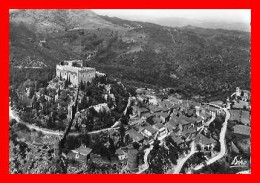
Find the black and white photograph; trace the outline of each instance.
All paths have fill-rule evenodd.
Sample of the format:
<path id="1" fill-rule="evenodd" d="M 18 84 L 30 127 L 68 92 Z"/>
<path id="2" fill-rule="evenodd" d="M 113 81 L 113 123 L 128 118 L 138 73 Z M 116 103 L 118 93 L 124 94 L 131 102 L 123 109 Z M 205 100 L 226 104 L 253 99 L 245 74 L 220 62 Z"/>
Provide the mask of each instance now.
<path id="1" fill-rule="evenodd" d="M 9 174 L 251 174 L 251 9 L 9 9 L 9 168 Z"/>

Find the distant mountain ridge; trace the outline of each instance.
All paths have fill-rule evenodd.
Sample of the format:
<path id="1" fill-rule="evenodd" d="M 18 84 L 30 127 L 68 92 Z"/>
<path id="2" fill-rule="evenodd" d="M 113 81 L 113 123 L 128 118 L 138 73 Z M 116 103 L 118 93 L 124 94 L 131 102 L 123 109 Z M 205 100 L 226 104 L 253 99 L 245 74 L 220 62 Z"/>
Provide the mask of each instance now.
<path id="1" fill-rule="evenodd" d="M 182 27 L 190 25 L 190 26 L 194 26 L 202 28 L 213 29 L 218 29 L 235 30 L 249 32 L 251 31 L 251 27 L 250 24 L 248 24 L 241 22 L 229 22 L 214 20 L 216 21 L 202 20 L 197 19 L 181 18 L 157 18 L 159 19 L 147 20 L 148 21 L 164 26 L 178 27 Z"/>
<path id="2" fill-rule="evenodd" d="M 123 19 L 101 16 L 89 10 L 16 10 L 10 12 L 10 62 L 11 66 L 27 66 L 25 67 L 50 66 L 52 67 L 59 62 L 66 59 L 82 59 L 88 61 L 89 65 L 116 77 L 132 82 L 137 82 L 151 84 L 155 86 L 171 87 L 178 91 L 185 91 L 194 95 L 215 95 L 232 91 L 238 86 L 246 89 L 250 89 L 250 46 L 251 42 L 250 33 L 246 32 L 221 29 L 208 29 L 192 26 L 179 27 L 161 26 L 153 23 L 123 20 Z"/>

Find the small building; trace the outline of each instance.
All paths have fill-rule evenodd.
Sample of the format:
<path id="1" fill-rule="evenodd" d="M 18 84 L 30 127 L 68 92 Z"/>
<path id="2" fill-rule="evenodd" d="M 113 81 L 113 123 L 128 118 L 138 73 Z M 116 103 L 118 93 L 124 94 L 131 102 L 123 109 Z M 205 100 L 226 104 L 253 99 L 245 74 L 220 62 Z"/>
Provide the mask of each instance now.
<path id="1" fill-rule="evenodd" d="M 174 133 L 170 133 L 170 138 L 175 142 L 177 146 L 182 147 L 183 144 L 184 146 L 184 142 L 182 138 Z"/>
<path id="2" fill-rule="evenodd" d="M 195 143 L 200 145 L 203 150 L 208 151 L 212 150 L 215 146 L 217 142 L 217 141 L 212 138 L 208 138 L 202 134 L 200 133 L 201 134 L 197 134 L 195 138 Z"/>
<path id="3" fill-rule="evenodd" d="M 136 106 L 132 106 L 133 112 L 133 114 L 138 115 L 138 117 L 141 117 L 143 114 L 148 113 L 149 113 L 149 110 L 147 108 L 143 107 Z"/>
<path id="4" fill-rule="evenodd" d="M 170 114 L 169 114 L 165 112 L 162 112 L 162 111 L 158 113 L 155 113 L 156 115 L 157 116 L 161 119 L 162 123 L 166 123 L 170 118 Z"/>
<path id="5" fill-rule="evenodd" d="M 158 131 L 163 128 L 164 128 L 164 125 L 161 123 L 157 123 L 153 125 L 153 128 Z"/>
<path id="6" fill-rule="evenodd" d="M 74 150 L 73 150 L 67 154 L 67 157 L 70 159 L 75 159 L 83 161 L 88 161 L 90 158 L 90 154 L 92 151 L 92 149 L 88 147 L 86 147 L 82 145 L 80 147 Z"/>
<path id="7" fill-rule="evenodd" d="M 191 120 L 193 120 L 195 122 L 194 125 L 194 126 L 199 127 L 201 127 L 204 122 L 203 118 L 199 116 L 195 116 L 197 117 L 192 117 Z"/>
<path id="8" fill-rule="evenodd" d="M 148 138 L 150 138 L 154 136 L 157 132 L 158 131 L 151 126 L 149 124 L 147 127 L 146 125 L 141 133 Z"/>
<path id="9" fill-rule="evenodd" d="M 155 123 L 157 124 L 153 125 L 153 127 L 156 131 L 157 129 L 158 136 L 158 140 L 162 140 L 163 139 L 167 136 L 168 131 L 166 127 L 161 123 Z"/>
<path id="10" fill-rule="evenodd" d="M 174 131 L 178 129 L 178 124 L 179 124 L 176 118 L 171 118 L 166 124 L 166 126 L 169 132 L 170 131 Z"/>
<path id="11" fill-rule="evenodd" d="M 146 120 L 153 118 L 155 115 L 155 114 L 148 113 L 145 113 L 141 114 L 141 117 Z"/>
<path id="12" fill-rule="evenodd" d="M 153 125 L 157 123 L 161 123 L 162 121 L 160 117 L 156 116 L 153 117 L 147 120 L 147 124 L 148 123 L 151 125 Z"/>
<path id="13" fill-rule="evenodd" d="M 97 113 L 103 112 L 110 113 L 110 110 L 107 104 L 108 103 L 102 103 L 100 104 L 94 105 L 93 107 Z"/>
<path id="14" fill-rule="evenodd" d="M 194 121 L 191 119 L 185 116 L 181 115 L 179 118 L 179 120 L 178 120 L 180 125 L 182 126 L 182 130 L 188 129 L 190 127 L 194 125 Z"/>
<path id="15" fill-rule="evenodd" d="M 121 149 L 117 149 L 115 153 L 120 161 L 124 160 L 126 157 L 126 152 L 125 152 L 120 148 Z"/>
<path id="16" fill-rule="evenodd" d="M 141 143 L 144 139 L 144 136 L 140 133 L 139 133 L 135 130 L 133 129 L 129 129 L 131 130 L 126 131 L 126 135 L 130 135 L 129 136 L 132 140 L 132 141 Z"/>

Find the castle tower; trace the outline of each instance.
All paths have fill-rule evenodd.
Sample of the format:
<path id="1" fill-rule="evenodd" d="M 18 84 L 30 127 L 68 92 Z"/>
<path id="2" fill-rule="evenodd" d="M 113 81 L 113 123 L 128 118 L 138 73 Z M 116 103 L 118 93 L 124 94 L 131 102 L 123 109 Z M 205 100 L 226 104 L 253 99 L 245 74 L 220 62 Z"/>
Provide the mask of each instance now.
<path id="1" fill-rule="evenodd" d="M 82 60 L 73 60 L 71 61 L 64 61 L 57 65 L 56 66 L 56 76 L 63 80 L 70 80 L 71 83 L 75 86 L 80 86 L 78 85 L 82 82 L 85 83 L 93 81 L 91 80 L 96 77 L 96 68 L 86 67 L 83 65 L 87 62 L 83 62 Z"/>
<path id="2" fill-rule="evenodd" d="M 237 98 L 239 96 L 241 96 L 241 91 L 239 87 L 236 87 L 236 94 Z"/>

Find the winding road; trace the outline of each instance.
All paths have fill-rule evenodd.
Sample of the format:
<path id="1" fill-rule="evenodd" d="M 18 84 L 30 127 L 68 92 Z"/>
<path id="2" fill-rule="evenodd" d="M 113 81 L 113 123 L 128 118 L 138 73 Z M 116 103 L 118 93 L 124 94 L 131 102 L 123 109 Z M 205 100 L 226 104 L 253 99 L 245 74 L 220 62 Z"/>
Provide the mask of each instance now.
<path id="1" fill-rule="evenodd" d="M 39 131 L 45 134 L 50 135 L 54 135 L 58 136 L 63 135 L 63 133 L 58 131 L 55 131 L 47 129 L 42 128 L 35 125 L 29 124 L 21 120 L 19 116 L 16 111 L 12 110 L 10 106 L 9 107 L 9 118 L 11 119 L 15 119 L 17 122 L 22 124 L 28 127 L 29 129 Z"/>
<path id="2" fill-rule="evenodd" d="M 153 148 L 153 146 L 152 144 L 149 148 L 145 149 L 144 159 L 144 163 L 143 166 L 141 166 L 140 170 L 135 174 L 140 174 L 147 170 L 149 168 L 148 157 L 148 156 L 150 152 Z"/>
<path id="3" fill-rule="evenodd" d="M 45 128 L 42 128 L 32 124 L 27 123 L 21 120 L 19 116 L 16 111 L 12 110 L 10 106 L 9 107 L 9 118 L 11 119 L 15 119 L 17 122 L 22 124 L 26 126 L 31 130 L 34 130 L 39 131 L 46 135 L 50 135 L 61 136 L 63 135 L 63 132 L 50 130 Z M 116 129 L 120 127 L 114 127 L 116 128 L 109 127 L 111 128 L 107 128 L 90 132 L 87 133 L 89 134 L 93 134 L 102 132 L 111 130 L 112 129 Z M 73 132 L 68 135 L 72 136 L 77 136 L 81 134 Z"/>
<path id="4" fill-rule="evenodd" d="M 220 147 L 221 149 L 218 155 L 210 159 L 204 164 L 197 165 L 193 170 L 199 170 L 205 166 L 205 165 L 209 165 L 215 162 L 220 159 L 225 155 L 226 151 L 225 137 L 227 128 L 227 124 L 230 117 L 230 112 L 226 109 L 228 108 L 223 108 L 217 105 L 213 104 L 209 104 L 209 105 L 222 109 L 226 114 L 225 120 L 222 127 L 220 134 L 219 143 L 220 141 Z"/>

